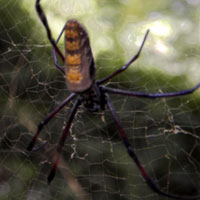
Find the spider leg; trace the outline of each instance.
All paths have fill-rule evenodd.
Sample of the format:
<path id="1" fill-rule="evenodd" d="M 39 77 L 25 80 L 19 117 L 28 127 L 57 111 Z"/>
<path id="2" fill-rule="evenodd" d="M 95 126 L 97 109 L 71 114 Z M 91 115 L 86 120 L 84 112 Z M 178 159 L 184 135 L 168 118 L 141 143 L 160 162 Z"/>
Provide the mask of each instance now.
<path id="1" fill-rule="evenodd" d="M 65 128 L 63 132 L 62 137 L 60 139 L 57 150 L 57 157 L 49 174 L 48 179 L 48 184 L 50 184 L 50 183 L 53 179 L 55 175 L 56 171 L 60 158 L 62 151 L 62 149 L 64 145 L 64 143 L 68 135 L 70 127 L 78 108 L 81 103 L 81 100 L 79 99 L 77 99 L 76 102 L 75 102 L 71 112 Z"/>
<path id="2" fill-rule="evenodd" d="M 40 5 L 40 0 L 36 0 L 36 5 L 35 3 L 37 14 L 38 12 L 38 15 L 46 30 L 48 38 L 51 44 L 55 50 L 58 55 L 59 55 L 63 62 L 64 62 L 64 57 L 62 53 L 57 46 L 55 41 L 54 40 L 52 36 L 51 31 L 49 27 L 47 19 L 43 10 L 41 6 Z"/>
<path id="3" fill-rule="evenodd" d="M 101 84 L 105 82 L 114 77 L 125 70 L 136 60 L 137 60 L 140 55 L 141 52 L 145 42 L 150 30 L 148 29 L 145 34 L 144 38 L 140 47 L 136 55 L 131 58 L 130 61 L 123 66 L 119 69 L 114 72 L 107 77 L 101 80 L 97 81 L 98 84 Z"/>
<path id="4" fill-rule="evenodd" d="M 172 198 L 176 199 L 189 200 L 195 200 L 200 199 L 200 196 L 191 197 L 175 195 L 171 194 L 168 194 L 168 193 L 161 190 L 148 175 L 138 159 L 138 158 L 131 145 L 121 125 L 120 121 L 116 112 L 112 104 L 110 99 L 107 94 L 106 99 L 108 107 L 111 112 L 113 118 L 116 124 L 118 130 L 126 148 L 129 155 L 135 163 L 149 187 L 155 192 L 161 195 Z"/>
<path id="5" fill-rule="evenodd" d="M 77 95 L 74 93 L 73 93 L 68 97 L 53 111 L 43 120 L 40 123 L 37 128 L 37 130 L 32 140 L 27 148 L 28 151 L 35 151 L 40 149 L 44 144 L 40 146 L 33 149 L 35 143 L 40 133 L 44 126 L 45 125 L 54 117 L 56 113 L 57 113 L 69 102 Z"/>
<path id="6" fill-rule="evenodd" d="M 107 87 L 103 86 L 100 86 L 103 92 L 107 92 L 107 93 L 123 95 L 130 96 L 140 97 L 147 98 L 156 98 L 173 97 L 187 95 L 192 93 L 197 90 L 200 86 L 200 83 L 197 84 L 197 85 L 192 88 L 180 91 L 175 92 L 163 93 L 153 93 L 137 92 L 124 90 L 112 88 Z"/>
<path id="7" fill-rule="evenodd" d="M 65 74 L 64 68 L 58 64 L 56 54 L 56 52 L 54 48 L 52 50 L 54 61 L 55 66 L 61 71 Z M 62 35 L 65 30 L 65 24 L 64 26 L 56 41 L 56 46 L 59 41 Z"/>

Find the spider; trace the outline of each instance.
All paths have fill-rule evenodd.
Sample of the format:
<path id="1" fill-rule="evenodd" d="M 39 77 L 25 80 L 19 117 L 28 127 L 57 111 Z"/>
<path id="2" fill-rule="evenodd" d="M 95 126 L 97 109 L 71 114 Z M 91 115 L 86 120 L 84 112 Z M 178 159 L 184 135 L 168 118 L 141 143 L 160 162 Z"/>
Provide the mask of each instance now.
<path id="1" fill-rule="evenodd" d="M 104 110 L 105 106 L 107 105 L 110 111 L 126 149 L 130 157 L 138 168 L 148 186 L 155 192 L 161 195 L 172 198 L 189 200 L 200 199 L 200 196 L 188 197 L 190 196 L 182 196 L 171 194 L 161 190 L 157 184 L 151 179 L 144 169 L 139 160 L 121 125 L 120 121 L 108 94 L 115 94 L 133 97 L 138 97 L 154 99 L 159 98 L 172 97 L 186 95 L 192 93 L 200 87 L 200 83 L 190 89 L 175 92 L 165 93 L 149 93 L 129 91 L 107 87 L 102 85 L 104 83 L 126 70 L 133 62 L 137 60 L 141 52 L 150 30 L 147 30 L 137 54 L 130 59 L 126 64 L 108 76 L 101 80 L 95 80 L 95 65 L 91 49 L 88 35 L 86 29 L 78 21 L 73 19 L 67 21 L 58 37 L 56 41 L 53 38 L 44 12 L 40 4 L 40 0 L 36 0 L 36 10 L 38 15 L 46 30 L 48 38 L 53 48 L 53 53 L 54 63 L 58 70 L 59 70 L 65 75 L 67 87 L 72 93 L 43 120 L 39 123 L 37 130 L 28 147 L 27 150 L 31 151 L 38 150 L 41 146 L 34 148 L 35 143 L 42 129 L 66 104 L 76 97 L 77 98 L 73 106 L 68 120 L 64 129 L 57 148 L 57 157 L 49 174 L 48 179 L 49 184 L 54 178 L 59 161 L 65 141 L 68 135 L 71 124 L 79 106 L 83 104 L 86 109 L 91 112 L 96 112 L 100 110 Z M 65 57 L 59 49 L 57 45 L 61 37 L 65 31 Z M 58 64 L 56 54 L 59 56 L 64 63 L 64 68 Z"/>

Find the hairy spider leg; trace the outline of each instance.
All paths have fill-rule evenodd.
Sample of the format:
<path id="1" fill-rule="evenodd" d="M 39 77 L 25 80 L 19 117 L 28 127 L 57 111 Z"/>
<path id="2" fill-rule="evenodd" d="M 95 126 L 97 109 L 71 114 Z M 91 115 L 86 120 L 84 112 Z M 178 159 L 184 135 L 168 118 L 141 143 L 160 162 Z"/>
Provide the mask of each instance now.
<path id="1" fill-rule="evenodd" d="M 78 108 L 81 103 L 81 100 L 79 99 L 77 99 L 73 106 L 73 107 L 70 114 L 66 125 L 61 138 L 60 139 L 59 144 L 58 142 L 57 153 L 57 157 L 49 174 L 48 179 L 48 184 L 50 184 L 50 183 L 53 179 L 55 175 L 56 171 L 60 158 L 64 144 L 69 132 L 70 127 Z"/>
<path id="2" fill-rule="evenodd" d="M 118 130 L 126 148 L 129 155 L 132 159 L 141 173 L 146 182 L 151 189 L 155 192 L 161 195 L 175 199 L 190 200 L 196 200 L 200 198 L 200 196 L 191 197 L 187 196 L 184 197 L 182 196 L 172 194 L 168 194 L 168 193 L 161 190 L 148 175 L 138 159 L 138 158 L 132 147 L 132 146 L 129 141 L 126 134 L 123 129 L 121 125 L 120 121 L 116 112 L 112 104 L 111 100 L 107 94 L 106 99 L 108 107 L 111 112 L 113 118 L 116 124 Z"/>
<path id="3" fill-rule="evenodd" d="M 35 5 L 37 13 L 38 13 L 38 15 L 46 30 L 48 38 L 53 47 L 64 63 L 64 61 L 65 59 L 62 53 L 57 46 L 55 41 L 54 40 L 52 36 L 51 31 L 49 27 L 47 19 L 43 10 L 41 6 L 40 5 L 40 0 L 37 0 Z"/>
<path id="4" fill-rule="evenodd" d="M 77 95 L 74 93 L 73 93 L 65 99 L 57 108 L 48 115 L 45 119 L 41 121 L 37 128 L 37 130 L 32 140 L 27 148 L 28 151 L 35 151 L 40 149 L 44 144 L 43 144 L 40 146 L 33 149 L 33 148 L 38 137 L 40 133 L 43 128 L 57 113 L 68 103 Z"/>
<path id="5" fill-rule="evenodd" d="M 57 61 L 56 52 L 54 48 L 52 48 L 53 57 L 55 66 L 61 71 L 65 74 L 65 71 L 63 67 L 59 65 Z M 62 35 L 65 30 L 65 24 L 64 26 L 56 41 L 56 46 L 59 41 Z"/>
<path id="6" fill-rule="evenodd" d="M 136 55 L 131 58 L 130 61 L 123 66 L 119 69 L 115 71 L 107 77 L 101 80 L 99 80 L 98 79 L 97 84 L 101 84 L 105 82 L 114 77 L 125 70 L 135 61 L 139 58 L 141 52 L 146 40 L 148 35 L 150 31 L 149 29 L 148 29 L 145 34 L 144 38 L 140 47 Z"/>
<path id="7" fill-rule="evenodd" d="M 197 84 L 197 85 L 192 88 L 180 91 L 175 92 L 161 93 L 150 93 L 140 92 L 128 91 L 119 89 L 111 88 L 103 86 L 100 86 L 103 92 L 107 92 L 107 93 L 123 95 L 128 96 L 140 97 L 145 98 L 149 98 L 153 99 L 156 98 L 173 97 L 187 95 L 192 93 L 197 90 L 200 86 L 200 83 Z"/>

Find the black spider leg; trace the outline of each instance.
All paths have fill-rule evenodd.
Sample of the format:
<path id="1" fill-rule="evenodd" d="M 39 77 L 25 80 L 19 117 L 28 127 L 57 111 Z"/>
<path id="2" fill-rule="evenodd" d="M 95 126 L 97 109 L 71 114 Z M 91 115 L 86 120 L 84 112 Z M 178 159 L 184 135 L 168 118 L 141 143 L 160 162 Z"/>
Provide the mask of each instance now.
<path id="1" fill-rule="evenodd" d="M 138 97 L 151 98 L 158 98 L 171 97 L 187 95 L 192 93 L 197 90 L 200 86 L 200 83 L 197 84 L 197 85 L 192 88 L 180 91 L 175 92 L 163 93 L 153 93 L 137 92 L 124 90 L 112 88 L 107 87 L 103 86 L 100 86 L 100 87 L 104 93 L 105 92 L 115 94 L 130 96 Z"/>
<path id="2" fill-rule="evenodd" d="M 70 127 L 78 108 L 82 101 L 79 99 L 78 98 L 74 104 L 69 117 L 66 125 L 61 138 L 60 139 L 57 149 L 57 157 L 49 174 L 48 179 L 48 184 L 50 184 L 50 183 L 53 179 L 55 175 L 56 171 L 60 158 L 64 144 L 69 132 Z"/>
<path id="3" fill-rule="evenodd" d="M 48 38 L 53 47 L 58 55 L 59 55 L 63 62 L 64 62 L 64 57 L 62 53 L 57 46 L 55 41 L 54 40 L 52 36 L 51 31 L 49 27 L 47 19 L 43 10 L 41 6 L 40 5 L 40 0 L 37 0 L 35 6 L 36 6 L 36 10 L 40 19 L 42 22 L 46 30 Z"/>
<path id="4" fill-rule="evenodd" d="M 44 144 L 33 149 L 35 143 L 40 133 L 43 128 L 57 113 L 68 103 L 77 95 L 74 93 L 73 93 L 68 97 L 53 111 L 43 120 L 40 123 L 37 128 L 37 130 L 35 134 L 32 139 L 32 140 L 27 148 L 28 151 L 36 151 L 40 149 Z"/>
<path id="5" fill-rule="evenodd" d="M 148 175 L 138 159 L 138 158 L 133 149 L 132 146 L 129 141 L 126 134 L 123 129 L 121 125 L 120 121 L 116 112 L 112 104 L 110 99 L 107 94 L 106 99 L 108 107 L 111 112 L 113 118 L 117 126 L 117 128 L 123 141 L 129 155 L 135 163 L 140 172 L 150 188 L 155 192 L 161 195 L 172 198 L 176 199 L 189 200 L 195 200 L 200 199 L 200 196 L 192 197 L 185 196 L 185 197 L 177 195 L 172 194 L 168 194 L 168 193 L 161 190 Z"/>
<path id="6" fill-rule="evenodd" d="M 140 55 L 141 52 L 145 42 L 150 30 L 148 29 L 145 34 L 144 38 L 140 47 L 136 55 L 131 58 L 130 61 L 123 66 L 119 69 L 114 72 L 107 77 L 101 80 L 99 80 L 98 79 L 97 84 L 101 84 L 107 81 L 120 73 L 127 69 L 133 62 L 137 60 Z"/>
<path id="7" fill-rule="evenodd" d="M 61 71 L 65 74 L 65 71 L 63 67 L 59 65 L 57 61 L 56 50 L 53 48 L 52 50 L 54 61 L 55 66 Z M 56 41 L 56 46 L 59 41 L 62 35 L 65 30 L 65 24 L 64 26 Z"/>

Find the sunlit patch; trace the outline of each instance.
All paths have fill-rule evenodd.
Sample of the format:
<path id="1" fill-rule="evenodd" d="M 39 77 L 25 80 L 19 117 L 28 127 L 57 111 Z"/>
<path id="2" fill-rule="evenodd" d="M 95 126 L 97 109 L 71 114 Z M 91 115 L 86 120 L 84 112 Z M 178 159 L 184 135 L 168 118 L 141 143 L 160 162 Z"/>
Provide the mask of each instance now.
<path id="1" fill-rule="evenodd" d="M 72 55 L 71 54 L 67 54 L 66 60 L 67 58 L 67 64 L 70 65 L 80 65 L 81 63 L 80 54 L 76 54 Z"/>
<path id="2" fill-rule="evenodd" d="M 187 0 L 187 4 L 188 3 L 191 5 L 198 5 L 199 4 L 199 0 Z"/>
<path id="3" fill-rule="evenodd" d="M 61 6 L 61 14 L 64 18 L 68 18 L 69 16 L 71 19 L 73 15 L 73 18 L 77 18 L 77 16 L 86 15 L 87 12 L 87 15 L 93 15 L 95 12 L 97 8 L 96 7 L 96 2 L 92 0 L 84 0 L 84 2 L 83 4 L 83 0 L 75 0 L 77 1 L 71 0 L 67 0 L 67 6 Z M 61 0 L 59 4 L 62 5 L 66 5 L 66 0 Z"/>
<path id="4" fill-rule="evenodd" d="M 77 69 L 69 69 L 68 73 L 67 74 L 67 80 L 71 83 L 80 83 L 83 78 L 79 70 Z"/>
<path id="5" fill-rule="evenodd" d="M 167 36 L 171 35 L 172 31 L 172 29 L 170 25 L 167 21 L 163 20 L 164 21 L 160 20 L 159 21 L 155 21 L 149 24 L 151 25 L 147 26 L 150 28 L 152 34 L 153 33 L 155 35 L 159 36 L 163 36 L 167 37 Z"/>
<path id="6" fill-rule="evenodd" d="M 155 45 L 155 49 L 161 53 L 166 54 L 169 52 L 169 49 L 162 41 L 158 40 L 157 41 Z"/>

